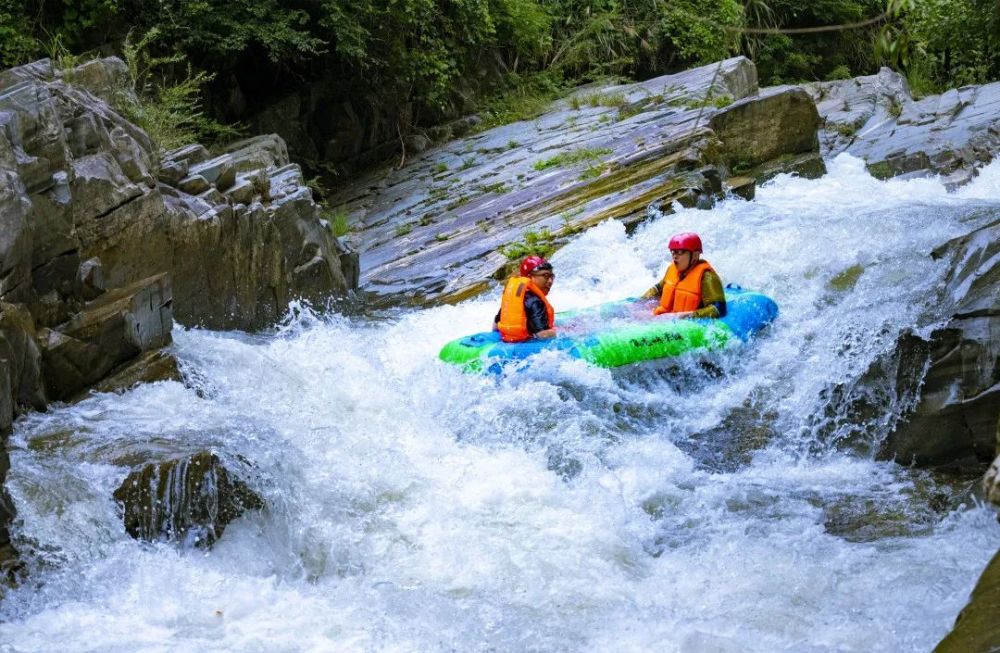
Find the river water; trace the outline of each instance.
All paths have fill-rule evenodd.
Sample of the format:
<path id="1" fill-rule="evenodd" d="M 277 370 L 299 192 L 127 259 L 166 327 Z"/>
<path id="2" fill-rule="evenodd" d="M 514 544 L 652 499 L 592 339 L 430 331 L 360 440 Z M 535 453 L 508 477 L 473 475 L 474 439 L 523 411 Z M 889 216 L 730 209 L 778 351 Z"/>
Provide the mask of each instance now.
<path id="1" fill-rule="evenodd" d="M 783 314 L 754 344 L 710 359 L 610 372 L 553 354 L 523 373 L 498 380 L 468 376 L 435 360 L 444 341 L 488 327 L 500 293 L 454 306 L 352 317 L 318 315 L 300 306 L 272 334 L 250 335 L 176 329 L 174 346 L 189 382 L 154 384 L 21 418 L 14 429 L 8 487 L 20 514 L 13 533 L 33 575 L 0 606 L 0 652 L 650 651 L 711 652 L 929 651 L 949 628 L 1000 537 L 994 512 L 972 496 L 973 479 L 949 478 L 874 460 L 873 452 L 909 399 L 864 372 L 889 351 L 905 328 L 927 333 L 943 316 L 934 301 L 947 265 L 929 258 L 929 250 L 992 219 L 1000 208 L 1000 165 L 989 166 L 973 184 L 949 195 L 936 180 L 875 181 L 857 160 L 842 155 L 821 180 L 780 177 L 759 190 L 756 201 L 729 200 L 708 211 L 686 210 L 653 219 L 629 237 L 618 223 L 605 223 L 583 234 L 553 257 L 558 277 L 550 298 L 559 310 L 640 294 L 662 274 L 669 234 L 696 229 L 722 278 L 776 298 Z M 111 493 L 125 477 L 130 451 L 183 451 L 201 447 L 243 456 L 257 466 L 249 480 L 269 505 L 232 523 L 211 552 L 170 543 L 140 544 L 126 535 Z M 869 410 L 860 410 L 844 397 L 865 397 Z"/>

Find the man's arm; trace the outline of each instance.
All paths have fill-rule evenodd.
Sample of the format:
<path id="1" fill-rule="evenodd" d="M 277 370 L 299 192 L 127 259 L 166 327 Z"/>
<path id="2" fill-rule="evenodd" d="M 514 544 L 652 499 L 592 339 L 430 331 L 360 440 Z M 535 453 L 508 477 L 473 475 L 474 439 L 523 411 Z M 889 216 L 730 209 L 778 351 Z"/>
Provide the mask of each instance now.
<path id="1" fill-rule="evenodd" d="M 691 313 L 690 318 L 721 318 L 726 316 L 727 309 L 724 290 L 721 279 L 713 270 L 706 270 L 702 278 L 702 301 L 703 307 Z"/>
<path id="2" fill-rule="evenodd" d="M 663 288 L 663 284 L 662 280 L 649 289 L 644 293 L 641 296 L 642 299 L 659 299 L 662 294 Z"/>
<path id="3" fill-rule="evenodd" d="M 549 324 L 547 311 L 544 302 L 533 293 L 528 291 L 525 300 L 525 310 L 527 317 L 527 330 L 534 336 L 542 338 L 551 337 L 554 333 L 553 329 L 554 325 Z"/>

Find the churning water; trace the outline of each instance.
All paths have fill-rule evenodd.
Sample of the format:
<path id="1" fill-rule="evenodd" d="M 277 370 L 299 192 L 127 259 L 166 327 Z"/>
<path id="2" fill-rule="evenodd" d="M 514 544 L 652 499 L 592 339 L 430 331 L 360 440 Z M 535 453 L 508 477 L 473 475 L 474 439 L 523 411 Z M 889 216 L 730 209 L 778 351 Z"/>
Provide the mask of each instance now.
<path id="1" fill-rule="evenodd" d="M 20 514 L 14 534 L 31 567 L 31 580 L 0 605 L 0 652 L 650 651 L 715 652 L 929 651 L 947 631 L 1000 538 L 993 511 L 976 503 L 964 482 L 874 460 L 873 452 L 907 399 L 861 378 L 907 327 L 926 333 L 942 318 L 934 303 L 947 265 L 928 256 L 930 249 L 989 221 L 1000 209 L 1000 166 L 991 166 L 969 187 L 949 195 L 936 180 L 876 182 L 857 160 L 841 156 L 818 181 L 781 177 L 760 189 L 756 202 L 726 201 L 709 211 L 687 210 L 655 218 L 630 237 L 617 222 L 597 226 L 557 253 L 553 304 L 564 310 L 641 293 L 662 274 L 670 233 L 697 229 L 720 276 L 775 297 L 783 313 L 771 329 L 748 347 L 707 360 L 612 372 L 553 355 L 524 373 L 497 380 L 466 375 L 435 358 L 444 341 L 489 327 L 499 294 L 455 306 L 354 318 L 318 316 L 300 307 L 273 335 L 257 336 L 177 329 L 175 347 L 189 382 L 155 384 L 22 418 L 14 429 L 9 489 Z M 232 523 L 212 551 L 133 541 L 125 532 L 112 493 L 125 476 L 131 452 L 223 450 L 253 461 L 256 475 L 248 479 L 269 506 Z M 845 398 L 866 391 L 878 410 L 857 412 Z"/>

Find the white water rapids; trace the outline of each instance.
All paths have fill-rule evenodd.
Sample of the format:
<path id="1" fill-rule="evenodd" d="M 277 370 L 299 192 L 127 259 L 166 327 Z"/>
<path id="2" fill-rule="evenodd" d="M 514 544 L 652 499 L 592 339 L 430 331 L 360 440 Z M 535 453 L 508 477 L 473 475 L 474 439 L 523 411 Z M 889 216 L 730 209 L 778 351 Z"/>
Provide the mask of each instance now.
<path id="1" fill-rule="evenodd" d="M 0 603 L 0 653 L 439 651 L 878 652 L 929 651 L 946 633 L 1000 539 L 995 513 L 967 493 L 973 479 L 949 480 L 872 458 L 902 401 L 887 388 L 879 415 L 860 424 L 830 397 L 833 386 L 850 388 L 907 327 L 927 333 L 941 317 L 932 305 L 948 263 L 931 259 L 929 250 L 986 222 L 1000 210 L 1000 165 L 989 166 L 972 185 L 949 195 L 936 179 L 876 182 L 857 160 L 842 155 L 819 181 L 782 176 L 758 190 L 757 201 L 727 200 L 710 211 L 684 210 L 652 221 L 630 236 L 613 221 L 587 231 L 553 257 L 557 278 L 550 298 L 559 311 L 642 293 L 662 274 L 670 233 L 696 229 L 722 279 L 765 292 L 779 302 L 781 317 L 756 342 L 713 361 L 613 373 L 554 355 L 524 374 L 494 380 L 467 375 L 436 360 L 447 340 L 488 328 L 500 294 L 441 308 L 346 318 L 299 310 L 275 333 L 258 336 L 176 329 L 174 349 L 190 381 L 153 384 L 24 417 L 14 426 L 8 487 L 19 513 L 13 534 L 32 571 L 29 581 Z M 193 446 L 231 452 L 254 462 L 259 474 L 249 480 L 269 506 L 232 523 L 212 551 L 136 542 L 126 534 L 112 493 L 129 471 L 112 461 L 133 449 L 188 450 Z"/>

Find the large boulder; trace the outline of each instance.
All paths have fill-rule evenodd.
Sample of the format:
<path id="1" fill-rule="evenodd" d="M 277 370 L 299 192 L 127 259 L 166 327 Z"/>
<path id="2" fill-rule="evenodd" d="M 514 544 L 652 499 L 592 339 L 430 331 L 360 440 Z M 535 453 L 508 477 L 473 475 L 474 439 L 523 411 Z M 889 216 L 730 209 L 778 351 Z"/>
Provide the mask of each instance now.
<path id="1" fill-rule="evenodd" d="M 789 88 L 764 89 L 757 95 L 743 99 L 715 113 L 708 124 L 720 140 L 722 153 L 730 167 L 741 166 L 749 168 L 783 157 L 818 151 L 819 144 L 817 134 L 820 124 L 820 118 L 814 102 L 803 89 L 796 87 Z"/>
<path id="2" fill-rule="evenodd" d="M 934 257 L 948 260 L 951 268 L 941 299 L 950 316 L 946 324 L 931 333 L 928 340 L 911 333 L 899 342 L 900 357 L 916 358 L 924 372 L 918 401 L 883 445 L 881 453 L 903 463 L 940 464 L 964 458 L 980 465 L 988 464 L 996 455 L 996 428 L 1000 407 L 1000 220 L 952 241 L 933 252 Z"/>
<path id="3" fill-rule="evenodd" d="M 247 472 L 244 464 L 231 462 L 225 463 L 215 453 L 200 452 L 193 455 L 145 465 L 130 474 L 114 493 L 114 498 L 122 505 L 124 523 L 127 531 L 136 539 L 176 541 L 188 545 L 208 547 L 221 537 L 227 525 L 248 510 L 261 510 L 264 506 L 262 499 L 238 476 Z M 233 468 L 241 468 L 234 473 Z"/>

